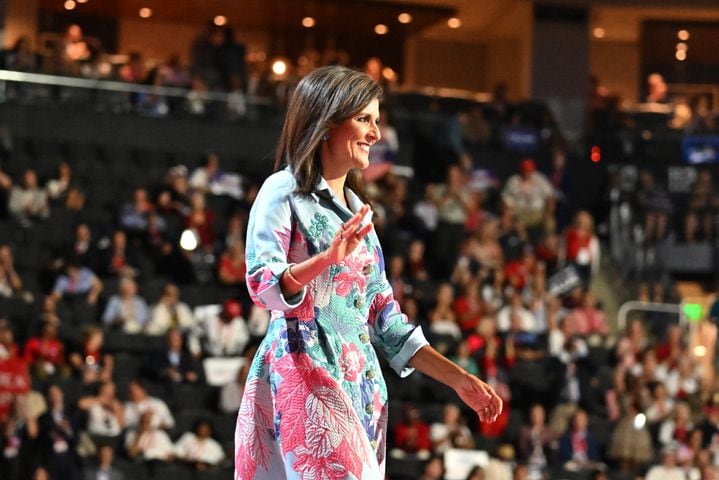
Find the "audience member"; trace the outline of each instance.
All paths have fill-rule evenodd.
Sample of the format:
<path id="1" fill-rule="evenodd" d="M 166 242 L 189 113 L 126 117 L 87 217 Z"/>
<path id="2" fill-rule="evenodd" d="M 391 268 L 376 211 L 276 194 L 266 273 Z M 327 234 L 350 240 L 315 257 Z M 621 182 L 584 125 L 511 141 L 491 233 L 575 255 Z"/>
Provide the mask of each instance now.
<path id="1" fill-rule="evenodd" d="M 8 208 L 9 212 L 15 216 L 22 226 L 30 226 L 33 220 L 39 220 L 48 218 L 50 213 L 47 194 L 43 189 L 38 186 L 37 176 L 34 170 L 26 170 L 23 176 L 23 180 L 21 185 L 12 187 L 10 194 Z"/>
<path id="2" fill-rule="evenodd" d="M 189 353 L 185 351 L 182 335 L 179 330 L 172 328 L 166 332 L 166 347 L 153 353 L 150 360 L 150 370 L 154 378 L 165 382 L 176 383 L 188 382 L 193 383 L 199 380 L 198 368 L 194 360 Z"/>
<path id="3" fill-rule="evenodd" d="M 146 388 L 137 380 L 133 380 L 128 385 L 128 399 L 124 405 L 124 414 L 125 426 L 129 428 L 138 428 L 140 421 L 140 417 L 148 412 L 152 413 L 150 425 L 152 429 L 159 429 L 168 430 L 174 428 L 175 424 L 174 418 L 166 402 L 159 398 L 148 395 Z"/>
<path id="4" fill-rule="evenodd" d="M 138 425 L 132 428 L 127 432 L 125 442 L 125 448 L 129 457 L 133 459 L 139 458 L 144 461 L 156 461 L 167 462 L 172 460 L 174 455 L 174 446 L 170 438 L 164 430 L 153 427 L 153 423 L 154 412 L 150 409 L 141 414 Z"/>
<path id="5" fill-rule="evenodd" d="M 70 479 L 77 478 L 79 461 L 76 451 L 78 440 L 79 427 L 75 413 L 70 406 L 66 404 L 64 392 L 58 385 L 51 384 L 47 389 L 47 399 L 48 409 L 39 419 L 39 426 L 40 452 L 47 463 L 50 479 Z"/>
<path id="6" fill-rule="evenodd" d="M 118 329 L 127 334 L 137 334 L 143 331 L 149 318 L 149 310 L 147 304 L 144 299 L 137 294 L 137 284 L 132 278 L 122 278 L 120 281 L 118 294 L 112 295 L 109 300 L 102 316 L 102 320 L 106 327 Z"/>
<path id="7" fill-rule="evenodd" d="M 196 358 L 203 355 L 213 357 L 224 357 L 241 356 L 250 339 L 250 335 L 245 320 L 242 315 L 242 307 L 239 301 L 233 300 L 226 300 L 219 315 L 209 315 L 200 319 L 198 323 L 189 336 L 188 343 L 189 350 Z"/>
<path id="8" fill-rule="evenodd" d="M 220 444 L 216 440 L 212 438 L 212 427 L 209 421 L 205 420 L 198 420 L 191 432 L 184 433 L 179 439 L 175 445 L 175 455 L 177 459 L 186 463 L 198 470 L 203 470 L 209 466 L 213 466 L 217 465 L 224 460 L 225 456 L 224 452 Z"/>
<path id="9" fill-rule="evenodd" d="M 184 331 L 188 331 L 195 327 L 196 321 L 192 313 L 187 305 L 180 301 L 180 292 L 177 286 L 173 284 L 167 284 L 164 288 L 161 296 L 157 303 L 153 306 L 149 321 L 145 327 L 145 333 L 152 335 L 163 335 L 173 328 L 179 328 Z"/>

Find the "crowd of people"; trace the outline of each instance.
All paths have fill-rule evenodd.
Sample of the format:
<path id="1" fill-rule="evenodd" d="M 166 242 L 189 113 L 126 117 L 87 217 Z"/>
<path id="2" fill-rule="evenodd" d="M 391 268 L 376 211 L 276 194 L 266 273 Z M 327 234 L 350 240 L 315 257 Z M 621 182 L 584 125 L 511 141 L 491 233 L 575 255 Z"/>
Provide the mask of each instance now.
<path id="1" fill-rule="evenodd" d="M 388 279 L 409 321 L 422 325 L 433 345 L 465 368 L 490 382 L 504 398 L 506 409 L 496 424 L 480 424 L 461 409 L 457 399 L 426 395 L 434 385 L 418 374 L 400 383 L 388 371 L 385 376 L 394 396 L 389 447 L 392 461 L 422 465 L 424 479 L 444 478 L 443 453 L 453 450 L 487 450 L 492 458 L 468 478 L 554 478 L 558 468 L 611 479 L 615 471 L 650 478 L 713 478 L 718 421 L 713 378 L 692 354 L 690 340 L 678 325 L 658 330 L 636 320 L 616 336 L 591 284 L 601 265 L 601 250 L 592 215 L 575 207 L 564 178 L 565 151 L 554 148 L 552 170 L 541 172 L 533 158 L 524 158 L 506 181 L 476 182 L 471 155 L 449 165 L 442 181 L 424 183 L 382 167 L 387 152 L 403 148 L 385 124 L 389 145 L 378 147 L 367 178 L 376 229 L 385 247 Z M 190 429 L 180 432 L 170 410 L 179 386 L 207 385 L 206 359 L 248 357 L 270 321 L 264 311 L 251 305 L 245 289 L 244 238 L 247 215 L 259 183 L 223 170 L 218 156 L 211 154 L 193 169 L 178 165 L 117 199 L 111 231 L 98 231 L 82 202 L 76 205 L 83 186 L 70 164 L 58 165 L 56 175 L 41 179 L 32 169 L 16 176 L 0 173 L 6 226 L 18 235 L 0 246 L 0 295 L 5 305 L 29 305 L 32 313 L 20 324 L 15 309 L 3 317 L 0 340 L 3 362 L 16 362 L 29 372 L 31 391 L 8 396 L 3 424 L 3 478 L 75 478 L 80 469 L 121 471 L 139 463 L 155 471 L 176 460 L 197 471 L 230 464 L 231 438 L 212 439 L 213 418 L 198 416 Z M 46 248 L 41 265 L 21 260 L 29 248 L 23 241 L 58 219 L 70 234 Z M 246 366 L 213 396 L 215 414 L 231 416 L 239 407 Z M 122 336 L 149 340 L 147 351 L 132 353 L 143 365 L 127 375 L 128 352 L 108 344 Z M 181 296 L 200 284 L 205 294 L 188 305 Z"/>
<path id="2" fill-rule="evenodd" d="M 495 424 L 480 424 L 453 398 L 436 392 L 436 385 L 418 373 L 400 383 L 390 370 L 384 374 L 392 394 L 388 478 L 412 476 L 391 466 L 418 467 L 424 480 L 440 480 L 451 467 L 443 461 L 448 451 L 487 451 L 491 456 L 466 475 L 472 479 L 535 479 L 584 474 L 586 478 L 715 479 L 719 462 L 719 401 L 713 369 L 713 343 L 700 358 L 694 354 L 698 340 L 678 326 L 632 320 L 625 331 L 614 331 L 615 319 L 607 317 L 592 283 L 603 261 L 593 216 L 574 202 L 566 151 L 557 140 L 552 120 L 541 114 L 532 127 L 552 157 L 545 170 L 536 158 L 524 157 L 505 179 L 483 175 L 475 152 L 479 146 L 512 147 L 511 133 L 524 133 L 527 118 L 511 113 L 500 87 L 488 108 L 465 109 L 448 119 L 442 141 L 452 159 L 439 159 L 413 177 L 392 168 L 392 161 L 406 146 L 383 114 L 382 141 L 373 147 L 371 167 L 364 173 L 395 299 L 411 322 L 422 325 L 432 344 L 471 373 L 480 375 L 502 395 L 506 409 Z M 199 392 L 213 380 L 212 360 L 250 358 L 268 326 L 268 314 L 250 302 L 245 285 L 245 237 L 248 214 L 261 179 L 223 169 L 218 155 L 210 154 L 197 165 L 175 165 L 162 175 L 121 191 L 112 204 L 111 223 L 99 223 L 85 199 L 89 185 L 79 179 L 71 160 L 55 166 L 57 174 L 0 171 L 0 363 L 21 388 L 0 394 L 2 455 L 0 477 L 11 479 L 121 478 L 140 464 L 152 475 L 179 464 L 198 473 L 232 467 L 232 437 L 215 433 L 238 411 L 248 367 L 240 366 L 202 406 L 208 410 L 181 424 L 173 414 L 185 401 L 180 392 Z M 236 113 L 241 116 L 243 95 L 287 95 L 270 84 L 266 62 L 246 66 L 244 49 L 230 29 L 208 28 L 192 47 L 192 67 L 183 66 L 178 56 L 149 69 L 141 53 L 130 53 L 124 65 L 107 65 L 98 47 L 74 25 L 55 49 L 55 57 L 38 56 L 25 38 L 1 55 L 4 68 L 118 79 L 125 82 L 237 93 Z M 645 172 L 634 199 L 647 242 L 661 241 L 677 220 L 670 196 Z M 685 221 L 680 223 L 687 241 L 714 238 L 713 216 L 718 203 L 710 172 L 701 172 L 693 188 Z M 639 298 L 661 300 L 665 292 L 660 284 L 635 285 Z M 137 95 L 131 104 L 161 108 L 155 97 Z M 712 322 L 703 323 L 703 340 L 717 338 Z M 384 83 L 381 66 L 369 61 L 366 69 Z M 326 61 L 316 58 L 301 68 Z"/>

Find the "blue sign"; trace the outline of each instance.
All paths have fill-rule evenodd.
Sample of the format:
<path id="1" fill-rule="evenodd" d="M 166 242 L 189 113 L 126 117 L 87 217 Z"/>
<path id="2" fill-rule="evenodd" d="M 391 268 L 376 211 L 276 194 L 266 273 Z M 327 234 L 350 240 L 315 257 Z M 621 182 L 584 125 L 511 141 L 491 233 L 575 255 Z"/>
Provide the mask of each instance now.
<path id="1" fill-rule="evenodd" d="M 715 163 L 719 161 L 719 135 L 688 135 L 683 138 L 682 149 L 684 162 L 691 164 L 702 164 Z"/>
<path id="2" fill-rule="evenodd" d="M 538 129 L 530 127 L 510 127 L 505 131 L 504 140 L 505 147 L 509 150 L 521 153 L 533 153 L 538 149 L 540 141 L 540 133 Z"/>

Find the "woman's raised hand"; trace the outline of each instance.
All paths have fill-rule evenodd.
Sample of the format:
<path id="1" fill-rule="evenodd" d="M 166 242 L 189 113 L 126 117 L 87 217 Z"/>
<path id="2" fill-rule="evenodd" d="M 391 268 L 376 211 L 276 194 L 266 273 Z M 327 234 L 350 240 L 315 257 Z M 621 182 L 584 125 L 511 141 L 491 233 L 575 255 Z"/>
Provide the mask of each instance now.
<path id="1" fill-rule="evenodd" d="M 361 222 L 370 210 L 370 206 L 365 204 L 353 217 L 343 224 L 336 234 L 330 246 L 325 253 L 328 259 L 333 265 L 342 262 L 359 244 L 362 240 L 372 229 L 371 221 L 362 227 Z"/>

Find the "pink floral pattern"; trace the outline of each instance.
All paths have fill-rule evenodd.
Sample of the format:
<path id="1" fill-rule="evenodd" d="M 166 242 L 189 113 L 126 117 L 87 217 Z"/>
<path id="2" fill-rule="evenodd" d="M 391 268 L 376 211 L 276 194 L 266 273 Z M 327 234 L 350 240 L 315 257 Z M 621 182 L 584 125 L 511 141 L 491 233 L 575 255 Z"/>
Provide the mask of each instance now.
<path id="1" fill-rule="evenodd" d="M 363 371 L 365 364 L 365 358 L 354 343 L 348 344 L 346 343 L 342 345 L 342 351 L 339 362 L 340 367 L 344 374 L 344 379 L 351 381 L 356 381 L 359 374 Z"/>
<path id="2" fill-rule="evenodd" d="M 384 272 L 384 263 L 376 234 L 372 231 L 360 246 L 337 267 L 330 268 L 310 283 L 301 295 L 285 298 L 279 283 L 280 277 L 289 264 L 301 262 L 325 248 L 346 219 L 322 204 L 317 196 L 296 194 L 296 186 L 289 171 L 273 174 L 261 188 L 250 213 L 246 251 L 248 289 L 253 302 L 272 311 L 269 329 L 251 365 L 236 429 L 235 480 L 281 480 L 285 479 L 320 480 L 383 478 L 387 421 L 386 387 L 373 346 L 385 356 L 399 374 L 413 353 L 421 347 L 423 339 L 399 312 Z M 361 201 L 351 192 L 347 192 L 347 200 L 353 210 L 360 209 Z"/>

